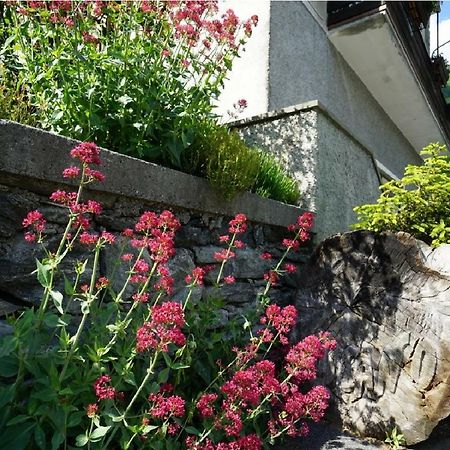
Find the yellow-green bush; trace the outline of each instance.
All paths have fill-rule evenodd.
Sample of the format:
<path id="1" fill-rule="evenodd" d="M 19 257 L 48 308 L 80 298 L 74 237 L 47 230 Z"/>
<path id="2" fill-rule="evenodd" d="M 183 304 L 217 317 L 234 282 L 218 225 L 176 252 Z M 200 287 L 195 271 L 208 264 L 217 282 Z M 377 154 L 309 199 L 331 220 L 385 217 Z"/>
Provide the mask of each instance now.
<path id="1" fill-rule="evenodd" d="M 408 165 L 405 170 L 404 177 L 398 181 L 390 181 L 380 186 L 381 194 L 376 204 L 372 204 L 359 206 L 354 209 L 358 217 L 358 223 L 352 226 L 356 229 L 366 229 L 376 231 L 390 230 L 407 232 L 424 241 L 434 246 L 450 242 L 450 158 L 443 154 L 448 151 L 445 146 L 437 143 L 433 143 L 424 148 L 421 154 L 425 157 L 423 165 Z"/>

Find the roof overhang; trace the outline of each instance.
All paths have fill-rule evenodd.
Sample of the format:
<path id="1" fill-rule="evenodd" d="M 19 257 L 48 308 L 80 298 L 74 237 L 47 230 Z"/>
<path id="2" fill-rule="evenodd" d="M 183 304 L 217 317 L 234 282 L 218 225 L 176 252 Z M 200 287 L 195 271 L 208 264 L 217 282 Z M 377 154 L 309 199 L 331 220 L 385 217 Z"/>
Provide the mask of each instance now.
<path id="1" fill-rule="evenodd" d="M 428 143 L 438 141 L 448 143 L 448 132 L 445 128 L 446 117 L 439 117 L 440 114 L 433 103 L 434 99 L 430 95 L 421 79 L 421 75 L 417 68 L 417 61 L 412 61 L 396 28 L 395 21 L 392 17 L 386 4 L 382 4 L 378 8 L 350 21 L 333 26 L 329 31 L 330 40 L 363 82 L 374 97 L 418 153 Z"/>

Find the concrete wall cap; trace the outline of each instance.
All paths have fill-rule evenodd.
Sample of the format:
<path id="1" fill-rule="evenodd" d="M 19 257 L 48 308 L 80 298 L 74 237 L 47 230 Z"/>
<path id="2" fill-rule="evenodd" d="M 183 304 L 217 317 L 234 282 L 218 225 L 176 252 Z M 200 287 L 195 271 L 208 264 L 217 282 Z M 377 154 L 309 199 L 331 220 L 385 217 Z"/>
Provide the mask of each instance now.
<path id="1" fill-rule="evenodd" d="M 154 202 L 165 206 L 228 216 L 241 212 L 246 214 L 249 220 L 269 225 L 284 226 L 294 222 L 304 210 L 298 207 L 267 199 L 251 193 L 242 193 L 229 202 L 224 201 L 206 180 L 148 162 L 107 150 L 102 148 L 102 171 L 106 177 L 106 181 L 92 186 L 91 190 L 141 199 L 145 202 Z M 69 165 L 73 164 L 69 152 L 79 141 L 10 121 L 0 120 L 0 180 L 8 182 L 12 178 L 31 179 L 38 181 L 70 185 L 68 181 L 62 179 L 62 170 Z M 45 191 L 45 182 L 41 188 Z"/>

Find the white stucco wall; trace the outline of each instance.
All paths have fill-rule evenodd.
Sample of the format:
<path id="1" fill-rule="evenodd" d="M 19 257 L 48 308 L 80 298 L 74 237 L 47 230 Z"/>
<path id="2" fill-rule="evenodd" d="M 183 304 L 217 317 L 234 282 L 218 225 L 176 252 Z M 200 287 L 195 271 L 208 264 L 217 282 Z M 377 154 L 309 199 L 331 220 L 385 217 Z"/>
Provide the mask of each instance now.
<path id="1" fill-rule="evenodd" d="M 240 57 L 234 59 L 233 68 L 230 78 L 226 82 L 218 104 L 216 112 L 223 117 L 225 122 L 229 117 L 227 112 L 233 109 L 233 104 L 240 99 L 247 99 L 248 107 L 238 118 L 248 117 L 266 112 L 268 108 L 268 89 L 269 51 L 270 0 L 221 0 L 219 4 L 220 12 L 232 8 L 241 19 L 246 19 L 256 14 L 260 20 Z"/>
<path id="2" fill-rule="evenodd" d="M 422 161 L 409 142 L 374 98 L 364 84 L 329 40 L 326 28 L 326 2 L 319 2 L 252 0 L 222 0 L 221 9 L 232 7 L 240 17 L 247 17 L 255 13 L 260 16 L 260 22 L 247 46 L 247 50 L 240 59 L 236 60 L 219 102 L 217 112 L 223 116 L 223 121 L 229 120 L 227 112 L 238 99 L 247 98 L 249 106 L 238 118 L 244 118 L 314 100 L 321 102 L 333 114 L 341 119 L 352 135 L 372 151 L 377 159 L 397 177 L 401 177 L 405 166 L 410 163 L 418 164 Z"/>

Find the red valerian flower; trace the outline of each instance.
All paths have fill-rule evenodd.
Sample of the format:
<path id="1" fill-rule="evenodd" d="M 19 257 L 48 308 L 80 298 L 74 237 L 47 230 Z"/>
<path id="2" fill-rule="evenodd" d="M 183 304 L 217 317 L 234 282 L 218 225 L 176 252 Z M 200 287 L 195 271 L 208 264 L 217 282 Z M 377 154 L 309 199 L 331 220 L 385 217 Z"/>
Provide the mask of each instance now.
<path id="1" fill-rule="evenodd" d="M 79 159 L 83 163 L 87 165 L 90 164 L 100 165 L 100 160 L 99 156 L 100 150 L 96 144 L 92 142 L 82 142 L 71 150 L 71 157 Z"/>
<path id="2" fill-rule="evenodd" d="M 288 273 L 292 273 L 296 272 L 297 269 L 295 265 L 294 264 L 286 263 L 283 267 Z"/>
<path id="3" fill-rule="evenodd" d="M 109 281 L 107 277 L 103 276 L 100 276 L 97 281 L 95 286 L 97 290 L 103 289 L 109 285 Z"/>
<path id="4" fill-rule="evenodd" d="M 323 358 L 326 350 L 333 350 L 336 346 L 336 342 L 329 333 L 322 333 L 318 335 L 311 335 L 306 337 L 301 341 L 291 347 L 285 358 L 286 363 L 285 366 L 286 372 L 292 376 L 298 383 L 306 380 L 310 380 L 316 377 L 316 371 L 317 361 Z"/>
<path id="5" fill-rule="evenodd" d="M 217 253 L 216 251 L 214 254 L 214 258 L 218 261 L 226 261 L 230 259 L 235 257 L 235 253 L 229 249 L 225 249 Z"/>
<path id="6" fill-rule="evenodd" d="M 224 280 L 225 284 L 232 284 L 236 282 L 234 281 L 236 281 L 234 276 L 229 275 L 229 276 L 224 277 Z"/>
<path id="7" fill-rule="evenodd" d="M 94 383 L 93 387 L 98 400 L 107 399 L 112 399 L 116 396 L 116 391 L 114 387 L 108 386 L 111 381 L 111 377 L 108 375 L 103 375 L 98 378 Z"/>
<path id="8" fill-rule="evenodd" d="M 271 253 L 267 252 L 265 252 L 260 255 L 260 257 L 261 259 L 266 260 L 272 259 L 272 257 Z"/>
<path id="9" fill-rule="evenodd" d="M 98 409 L 98 404 L 94 403 L 93 404 L 89 404 L 86 409 L 86 411 L 87 417 L 92 418 L 93 418 L 96 416 Z"/>
<path id="10" fill-rule="evenodd" d="M 165 397 L 160 392 L 155 394 L 150 394 L 148 400 L 153 403 L 152 407 L 148 412 L 149 415 L 157 419 L 167 420 L 171 417 L 182 417 L 185 413 L 185 401 L 179 396 L 174 395 L 174 396 Z"/>
<path id="11" fill-rule="evenodd" d="M 269 272 L 264 274 L 263 278 L 271 284 L 272 286 L 277 284 L 279 277 L 278 273 L 274 270 L 270 270 Z"/>
<path id="12" fill-rule="evenodd" d="M 105 177 L 103 173 L 97 170 L 89 169 L 91 168 L 87 167 L 85 169 L 85 174 L 88 178 L 88 182 L 96 180 L 96 181 L 103 182 L 105 179 Z"/>
<path id="13" fill-rule="evenodd" d="M 185 323 L 184 314 L 181 305 L 175 302 L 165 302 L 160 305 L 153 306 L 150 310 L 151 320 L 146 322 L 138 329 L 136 337 L 136 351 L 141 352 L 151 349 L 167 352 L 169 344 L 173 343 L 178 346 L 183 346 L 187 340 L 181 330 Z"/>
<path id="14" fill-rule="evenodd" d="M 66 178 L 75 178 L 79 176 L 80 172 L 80 168 L 79 168 L 75 166 L 71 166 L 63 170 L 63 177 Z"/>
<path id="15" fill-rule="evenodd" d="M 27 229 L 30 228 L 36 233 L 42 233 L 45 229 L 46 222 L 41 212 L 35 210 L 28 213 L 25 219 L 23 219 L 22 224 L 23 228 Z M 36 236 L 32 239 L 25 237 L 28 241 L 34 240 Z M 34 234 L 33 232 L 26 233 L 30 236 Z"/>
<path id="16" fill-rule="evenodd" d="M 229 222 L 229 232 L 232 233 L 241 233 L 245 232 L 247 228 L 247 223 L 246 225 L 247 218 L 245 214 L 239 213 Z"/>
<path id="17" fill-rule="evenodd" d="M 210 394 L 203 394 L 198 401 L 196 405 L 197 408 L 201 417 L 204 418 L 209 418 L 214 416 L 215 412 L 214 406 L 213 405 L 214 401 L 216 401 L 218 397 L 218 395 L 214 393 Z"/>

